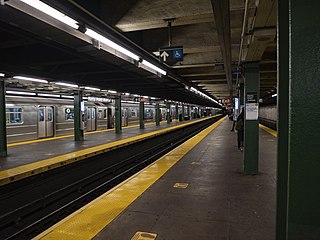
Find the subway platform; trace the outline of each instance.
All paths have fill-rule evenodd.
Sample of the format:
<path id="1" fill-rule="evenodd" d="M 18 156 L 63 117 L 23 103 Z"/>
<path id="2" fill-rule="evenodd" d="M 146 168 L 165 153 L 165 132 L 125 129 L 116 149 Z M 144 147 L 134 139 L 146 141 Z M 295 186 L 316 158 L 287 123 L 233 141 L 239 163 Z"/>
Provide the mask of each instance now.
<path id="1" fill-rule="evenodd" d="M 275 236 L 275 207 L 276 185 L 276 138 L 260 128 L 260 150 L 259 175 L 248 176 L 243 174 L 243 153 L 237 150 L 236 132 L 230 132 L 232 122 L 224 118 L 164 156 L 156 162 L 77 211 L 36 237 L 35 239 L 104 239 L 118 240 L 129 239 L 184 240 L 193 239 L 258 240 L 273 240 Z"/>

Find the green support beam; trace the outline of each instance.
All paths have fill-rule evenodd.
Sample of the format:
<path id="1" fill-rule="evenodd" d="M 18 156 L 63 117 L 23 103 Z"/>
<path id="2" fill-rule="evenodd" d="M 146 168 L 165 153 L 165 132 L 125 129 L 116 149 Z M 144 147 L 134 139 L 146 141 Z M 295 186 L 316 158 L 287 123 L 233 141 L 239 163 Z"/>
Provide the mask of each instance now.
<path id="1" fill-rule="evenodd" d="M 283 232 L 286 231 L 286 240 L 303 239 L 320 239 L 320 189 L 319 185 L 320 179 L 320 136 L 319 125 L 320 113 L 319 108 L 320 90 L 320 70 L 319 66 L 320 52 L 320 33 L 319 28 L 320 16 L 319 12 L 320 6 L 320 0 L 310 0 L 306 2 L 299 0 L 293 0 L 285 1 L 279 0 L 278 6 L 279 10 L 278 54 L 279 60 L 279 98 L 278 102 L 279 126 L 278 134 L 279 138 L 278 153 L 278 187 L 278 191 L 286 191 L 287 196 L 279 195 L 277 201 L 278 206 L 277 219 L 277 240 L 283 239 Z M 286 206 L 284 201 L 287 202 L 286 215 L 278 208 Z M 285 224 L 280 220 L 280 216 L 287 216 Z M 287 192 L 284 185 L 287 181 Z"/>
<path id="2" fill-rule="evenodd" d="M 122 130 L 122 116 L 121 101 L 121 97 L 120 95 L 115 98 L 115 131 L 116 133 L 120 133 Z"/>
<path id="3" fill-rule="evenodd" d="M 187 115 L 190 121 L 191 118 L 190 113 L 191 113 L 189 104 L 187 107 Z"/>
<path id="4" fill-rule="evenodd" d="M 185 111 L 185 107 L 183 103 L 182 106 L 182 113 L 181 111 L 182 117 L 182 121 L 184 121 Z"/>
<path id="5" fill-rule="evenodd" d="M 170 105 L 171 104 L 167 103 L 167 123 L 170 124 L 171 120 L 171 112 Z"/>
<path id="6" fill-rule="evenodd" d="M 84 114 L 84 110 L 83 93 L 80 91 L 76 91 L 74 94 L 74 140 L 77 141 L 83 141 L 84 139 L 84 122 L 85 118 Z"/>
<path id="7" fill-rule="evenodd" d="M 258 116 L 259 94 L 259 76 L 259 64 L 260 63 L 256 62 L 245 63 L 245 110 L 244 114 L 245 118 L 244 137 L 244 173 L 247 175 L 253 175 L 258 174 L 259 152 L 259 125 Z"/>
<path id="8" fill-rule="evenodd" d="M 277 102 L 278 106 L 278 116 L 277 129 L 278 133 L 277 138 L 277 147 L 278 151 L 277 156 L 277 188 L 276 221 L 276 240 L 283 240 L 287 239 L 287 205 L 288 197 L 287 199 L 288 185 L 288 162 L 289 158 L 288 153 L 288 148 L 289 138 L 288 134 L 289 130 L 289 10 L 289 1 L 280 1 L 278 3 L 278 40 L 277 38 L 278 46 L 278 54 L 277 75 L 278 81 L 278 98 Z"/>
<path id="9" fill-rule="evenodd" d="M 5 96 L 5 81 L 0 76 L 0 157 L 6 157 L 7 155 L 7 145 L 6 126 L 6 115 Z"/>
<path id="10" fill-rule="evenodd" d="M 145 128 L 144 119 L 144 110 L 145 112 L 144 102 L 140 102 L 139 105 L 139 115 L 140 129 L 144 129 Z"/>
<path id="11" fill-rule="evenodd" d="M 178 120 L 179 118 L 179 107 L 177 103 L 175 106 L 175 119 Z"/>
<path id="12" fill-rule="evenodd" d="M 155 116 L 156 126 L 160 126 L 160 106 L 158 102 L 155 107 Z"/>

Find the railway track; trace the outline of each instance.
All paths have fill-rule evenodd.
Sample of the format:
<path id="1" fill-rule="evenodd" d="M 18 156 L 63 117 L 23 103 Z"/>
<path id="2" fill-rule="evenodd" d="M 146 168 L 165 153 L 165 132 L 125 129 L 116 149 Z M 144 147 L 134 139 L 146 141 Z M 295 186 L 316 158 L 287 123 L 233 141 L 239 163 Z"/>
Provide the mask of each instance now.
<path id="1" fill-rule="evenodd" d="M 89 158 L 75 164 L 72 164 L 4 186 L 0 188 L 0 205 L 3 206 L 0 211 L 0 233 L 1 239 L 30 239 L 73 212 L 99 196 L 153 162 L 171 150 L 184 142 L 222 117 L 213 118 L 157 137 L 146 141 L 140 142 L 117 149 L 110 152 Z"/>

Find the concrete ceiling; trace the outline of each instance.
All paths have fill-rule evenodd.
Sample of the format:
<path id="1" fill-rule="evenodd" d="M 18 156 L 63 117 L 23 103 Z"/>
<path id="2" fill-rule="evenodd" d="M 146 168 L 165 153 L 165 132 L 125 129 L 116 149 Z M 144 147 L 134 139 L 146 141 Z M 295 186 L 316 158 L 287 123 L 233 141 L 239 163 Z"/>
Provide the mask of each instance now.
<path id="1" fill-rule="evenodd" d="M 168 20 L 172 21 L 171 34 L 172 46 L 183 46 L 184 52 L 184 60 L 171 66 L 167 66 L 168 70 L 180 80 L 216 99 L 229 99 L 230 94 L 237 95 L 237 83 L 242 82 L 241 67 L 245 61 L 260 61 L 261 91 L 261 97 L 269 97 L 276 89 L 276 0 L 232 0 L 228 1 L 222 0 L 151 0 L 102 1 L 69 0 L 64 2 L 52 0 L 44 0 L 49 4 L 69 13 L 76 18 L 95 26 L 102 30 L 110 31 L 107 24 L 122 33 L 124 37 L 111 33 L 133 49 L 144 54 L 152 61 L 159 57 L 159 48 L 169 46 Z M 102 86 L 117 90 L 151 95 L 181 101 L 201 103 L 201 99 L 191 95 L 181 84 L 169 79 L 148 74 L 138 69 L 133 65 L 99 52 L 86 44 L 41 22 L 36 21 L 20 12 L 5 6 L 0 6 L 0 30 L 1 37 L 0 54 L 5 57 L 6 61 L 1 63 L 0 70 L 8 72 L 23 72 L 29 74 L 67 79 L 79 83 L 89 83 L 96 86 Z"/>

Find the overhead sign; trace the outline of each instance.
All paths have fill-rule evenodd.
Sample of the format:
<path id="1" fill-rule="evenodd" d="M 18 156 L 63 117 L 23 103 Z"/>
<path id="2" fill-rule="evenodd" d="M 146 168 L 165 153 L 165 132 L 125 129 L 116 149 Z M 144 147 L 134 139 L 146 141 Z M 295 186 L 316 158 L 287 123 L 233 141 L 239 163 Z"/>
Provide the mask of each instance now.
<path id="1" fill-rule="evenodd" d="M 88 101 L 93 102 L 100 102 L 111 103 L 112 101 L 112 100 L 107 98 L 95 97 L 89 96 L 88 99 Z"/>
<path id="2" fill-rule="evenodd" d="M 160 61 L 167 64 L 172 65 L 180 61 L 183 61 L 183 47 L 181 46 L 177 46 L 173 47 L 159 48 L 160 57 Z"/>
<path id="3" fill-rule="evenodd" d="M 141 97 L 138 97 L 134 98 L 134 101 L 137 102 L 148 102 L 148 99 L 146 98 Z"/>

